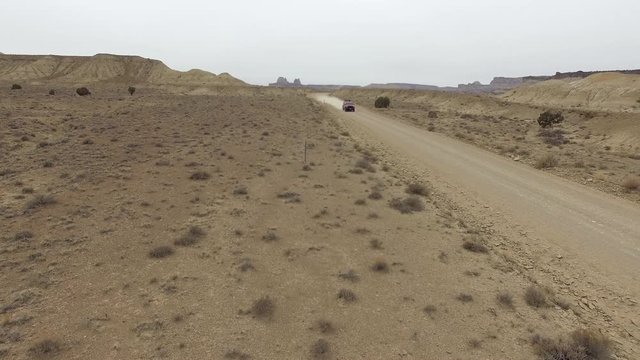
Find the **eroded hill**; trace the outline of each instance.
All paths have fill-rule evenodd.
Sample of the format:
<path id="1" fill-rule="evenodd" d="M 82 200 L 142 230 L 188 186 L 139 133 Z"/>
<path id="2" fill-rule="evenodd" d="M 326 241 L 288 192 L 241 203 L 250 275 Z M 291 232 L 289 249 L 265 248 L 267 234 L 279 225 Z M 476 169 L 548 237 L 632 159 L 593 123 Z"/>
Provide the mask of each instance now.
<path id="1" fill-rule="evenodd" d="M 0 81 L 11 82 L 23 82 L 35 84 L 42 83 L 64 83 L 81 84 L 104 83 L 121 83 L 143 85 L 178 85 L 187 86 L 228 85 L 247 85 L 225 72 L 219 75 L 196 69 L 185 72 L 178 71 L 171 69 L 159 60 L 149 59 L 136 56 L 125 56 L 105 54 L 99 54 L 94 56 L 16 55 L 0 55 Z"/>

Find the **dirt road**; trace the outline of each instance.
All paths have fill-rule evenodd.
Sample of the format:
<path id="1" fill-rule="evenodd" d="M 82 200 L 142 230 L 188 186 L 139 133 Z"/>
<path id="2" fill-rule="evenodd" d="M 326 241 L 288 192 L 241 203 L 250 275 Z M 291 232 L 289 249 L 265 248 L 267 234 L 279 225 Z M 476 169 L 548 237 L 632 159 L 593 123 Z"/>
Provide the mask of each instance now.
<path id="1" fill-rule="evenodd" d="M 548 174 L 465 143 L 394 120 L 359 106 L 356 113 L 346 113 L 336 110 L 336 114 L 349 126 L 359 129 L 365 135 L 388 146 L 392 153 L 411 159 L 412 163 L 430 172 L 432 182 L 439 191 L 443 191 L 459 204 L 478 216 L 489 219 L 500 227 L 526 235 L 540 247 L 562 249 L 557 258 L 569 258 L 595 271 L 604 278 L 613 279 L 632 294 L 638 294 L 640 285 L 640 208 L 631 202 L 598 192 L 581 185 Z M 314 98 L 337 109 L 341 108 L 341 100 L 324 94 L 313 94 Z"/>

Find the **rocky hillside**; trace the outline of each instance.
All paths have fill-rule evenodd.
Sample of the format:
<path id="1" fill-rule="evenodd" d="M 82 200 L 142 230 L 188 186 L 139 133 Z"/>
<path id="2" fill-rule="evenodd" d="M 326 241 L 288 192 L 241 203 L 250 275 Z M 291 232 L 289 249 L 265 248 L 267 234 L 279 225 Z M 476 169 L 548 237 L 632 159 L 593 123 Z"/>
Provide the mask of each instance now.
<path id="1" fill-rule="evenodd" d="M 158 60 L 144 58 L 137 56 L 124 56 L 105 54 L 100 54 L 93 56 L 15 55 L 0 55 L 0 81 L 7 81 L 37 83 L 55 82 L 85 84 L 114 82 L 131 84 L 196 86 L 209 85 L 246 85 L 245 83 L 226 73 L 218 75 L 197 69 L 184 72 L 173 70 Z"/>
<path id="2" fill-rule="evenodd" d="M 555 79 L 537 83 L 532 85 L 519 87 L 503 95 L 503 99 L 512 102 L 533 104 L 535 105 L 608 111 L 640 112 L 640 75 L 636 75 L 617 73 L 598 73 L 584 78 L 577 78 Z"/>

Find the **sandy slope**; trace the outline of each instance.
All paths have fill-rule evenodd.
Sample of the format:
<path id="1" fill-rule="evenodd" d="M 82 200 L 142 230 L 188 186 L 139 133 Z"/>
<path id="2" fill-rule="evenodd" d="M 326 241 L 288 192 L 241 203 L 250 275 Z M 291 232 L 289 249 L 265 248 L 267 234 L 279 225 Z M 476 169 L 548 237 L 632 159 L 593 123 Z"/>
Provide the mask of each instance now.
<path id="1" fill-rule="evenodd" d="M 43 82 L 89 84 L 100 82 L 120 82 L 135 85 L 145 84 L 150 85 L 246 85 L 245 83 L 225 73 L 217 75 L 201 70 L 196 69 L 185 72 L 172 70 L 160 61 L 136 56 L 122 56 L 106 54 L 99 54 L 91 57 L 73 56 L 60 56 L 48 55 L 44 56 L 26 55 L 0 55 L 0 80 L 20 82 L 39 83 Z"/>
<path id="2" fill-rule="evenodd" d="M 501 98 L 513 102 L 539 105 L 607 111 L 640 112 L 640 75 L 630 75 L 618 73 L 598 73 L 585 78 L 571 78 L 560 80 L 550 80 L 526 86 L 519 87 L 502 95 Z"/>

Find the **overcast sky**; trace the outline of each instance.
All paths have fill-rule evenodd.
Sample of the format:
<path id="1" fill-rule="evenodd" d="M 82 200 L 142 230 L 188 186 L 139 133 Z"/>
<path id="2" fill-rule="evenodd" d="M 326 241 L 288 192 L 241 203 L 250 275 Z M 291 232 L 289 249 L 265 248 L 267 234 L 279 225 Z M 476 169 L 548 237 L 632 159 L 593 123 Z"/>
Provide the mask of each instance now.
<path id="1" fill-rule="evenodd" d="M 252 84 L 266 84 L 283 75 L 291 81 L 297 76 L 305 83 L 320 83 L 365 85 L 374 82 L 405 82 L 441 85 L 455 85 L 479 80 L 486 84 L 494 76 L 514 76 L 548 74 L 563 71 L 640 68 L 640 0 L 451 0 L 446 1 L 392 0 L 332 0 L 316 1 L 294 0 L 99 0 L 0 0 L 0 53 L 90 55 L 98 53 L 133 54 L 162 60 L 171 67 L 180 70 L 199 68 L 217 73 L 227 72 Z"/>

